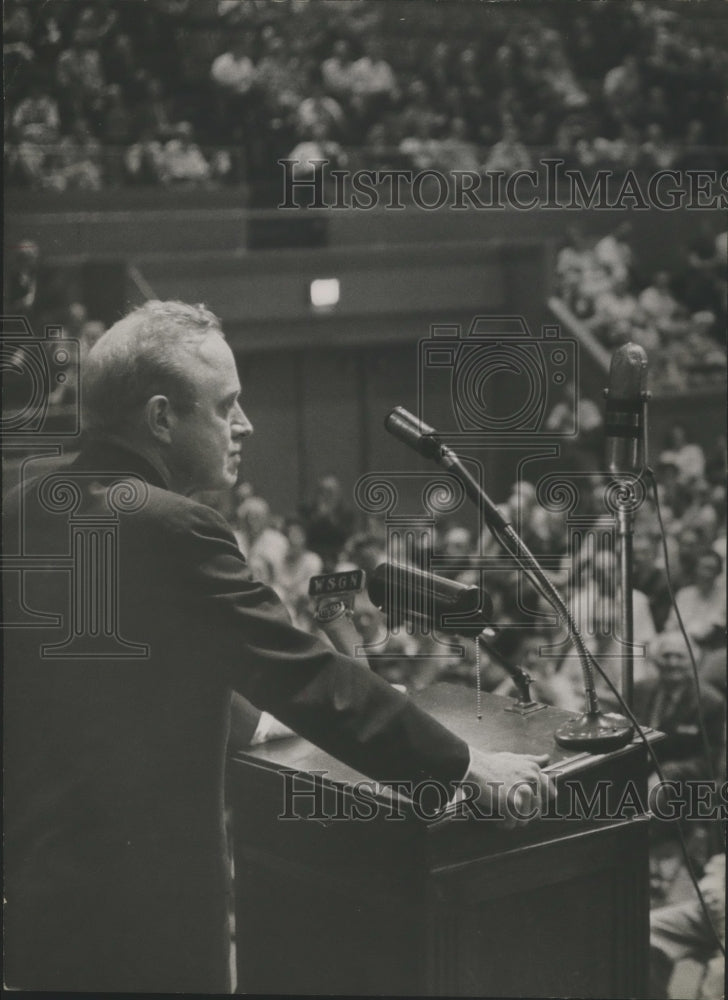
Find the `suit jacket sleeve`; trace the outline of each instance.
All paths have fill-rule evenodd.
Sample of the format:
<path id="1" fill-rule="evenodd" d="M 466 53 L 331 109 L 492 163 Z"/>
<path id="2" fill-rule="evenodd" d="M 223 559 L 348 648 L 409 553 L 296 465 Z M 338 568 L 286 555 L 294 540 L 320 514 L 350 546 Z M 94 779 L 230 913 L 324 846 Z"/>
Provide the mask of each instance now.
<path id="1" fill-rule="evenodd" d="M 209 508 L 194 504 L 174 543 L 180 558 L 180 571 L 199 611 L 207 635 L 211 636 L 231 687 L 317 745 L 359 771 L 379 781 L 402 780 L 416 783 L 429 778 L 446 784 L 463 779 L 469 765 L 469 746 L 396 690 L 354 660 L 334 652 L 319 639 L 296 628 L 274 590 L 250 578 L 246 563 L 226 522 Z"/>

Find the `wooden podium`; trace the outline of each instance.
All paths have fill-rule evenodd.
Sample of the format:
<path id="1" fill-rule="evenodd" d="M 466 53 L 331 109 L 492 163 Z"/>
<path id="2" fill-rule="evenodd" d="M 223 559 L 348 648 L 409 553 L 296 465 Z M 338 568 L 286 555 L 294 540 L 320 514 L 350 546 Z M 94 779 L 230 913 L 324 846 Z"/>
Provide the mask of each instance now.
<path id="1" fill-rule="evenodd" d="M 238 991 L 246 993 L 349 995 L 416 995 L 510 997 L 638 997 L 646 994 L 649 923 L 648 817 L 636 801 L 645 802 L 647 757 L 640 742 L 600 757 L 564 751 L 553 741 L 553 731 L 570 714 L 550 707 L 525 716 L 506 711 L 514 702 L 493 695 L 483 697 L 483 720 L 476 720 L 473 691 L 444 683 L 415 696 L 416 701 L 476 748 L 550 754 L 559 792 L 555 816 L 509 832 L 490 820 L 447 817 L 428 821 L 407 801 L 380 794 L 374 819 L 351 819 L 357 802 L 351 786 L 364 777 L 300 738 L 268 744 L 235 756 L 229 766 L 229 793 L 233 807 Z M 614 810 L 622 799 L 622 813 L 603 820 L 589 814 L 589 798 Z M 309 818 L 280 818 L 285 812 L 293 790 L 296 812 Z"/>

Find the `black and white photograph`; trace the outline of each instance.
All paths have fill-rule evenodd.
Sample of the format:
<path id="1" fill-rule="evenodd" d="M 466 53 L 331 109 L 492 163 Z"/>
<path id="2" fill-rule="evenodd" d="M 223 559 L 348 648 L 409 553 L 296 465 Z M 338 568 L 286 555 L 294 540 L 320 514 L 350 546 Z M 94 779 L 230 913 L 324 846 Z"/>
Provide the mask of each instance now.
<path id="1" fill-rule="evenodd" d="M 728 314 L 728 4 L 722 0 L 3 0 L 4 200 L 2 355 L 3 988 L 20 994 L 329 996 L 723 1000 L 725 994 L 727 318 Z"/>

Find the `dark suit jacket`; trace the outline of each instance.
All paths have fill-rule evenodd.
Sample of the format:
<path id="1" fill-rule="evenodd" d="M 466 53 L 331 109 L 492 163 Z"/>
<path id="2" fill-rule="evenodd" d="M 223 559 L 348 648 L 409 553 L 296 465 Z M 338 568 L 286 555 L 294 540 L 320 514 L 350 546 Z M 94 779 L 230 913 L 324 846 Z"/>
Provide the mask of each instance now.
<path id="1" fill-rule="evenodd" d="M 6 983 L 36 989 L 220 992 L 227 988 L 226 892 L 228 867 L 222 816 L 223 773 L 231 688 L 334 755 L 375 779 L 454 781 L 463 777 L 468 764 L 467 745 L 374 675 L 293 626 L 274 592 L 251 578 L 228 525 L 215 511 L 169 491 L 158 469 L 116 442 L 90 442 L 63 475 L 78 485 L 65 511 L 63 492 L 40 480 L 17 491 L 6 505 L 5 555 L 12 555 L 23 537 L 25 566 L 36 556 L 52 568 L 25 574 L 22 596 L 26 611 L 61 614 L 60 628 L 5 628 L 6 664 Z M 148 648 L 141 658 L 120 657 L 116 640 L 103 630 Z M 97 549 L 83 555 L 98 524 L 113 526 Z M 58 644 L 78 632 L 62 658 L 40 645 Z M 142 498 L 139 510 L 122 512 L 134 490 Z M 70 549 L 75 547 L 76 569 L 68 572 Z"/>
<path id="2" fill-rule="evenodd" d="M 672 779 L 707 778 L 711 770 L 704 758 L 704 750 L 699 725 L 698 704 L 702 711 L 713 767 L 717 764 L 723 741 L 725 713 L 725 701 L 720 693 L 702 679 L 699 703 L 692 678 L 687 676 L 683 684 L 673 689 L 666 689 L 659 677 L 635 683 L 633 711 L 638 721 L 664 732 L 665 739 L 656 744 L 655 750 L 666 777 Z"/>

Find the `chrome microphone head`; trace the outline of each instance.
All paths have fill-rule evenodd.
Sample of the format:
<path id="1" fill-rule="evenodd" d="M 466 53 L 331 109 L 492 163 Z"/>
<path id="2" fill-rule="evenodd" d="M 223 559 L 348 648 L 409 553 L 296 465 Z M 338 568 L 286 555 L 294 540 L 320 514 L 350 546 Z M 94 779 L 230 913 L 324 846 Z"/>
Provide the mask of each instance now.
<path id="1" fill-rule="evenodd" d="M 386 416 L 384 423 L 385 429 L 389 433 L 420 454 L 429 459 L 438 459 L 442 450 L 442 444 L 436 430 L 422 421 L 403 407 L 397 406 Z"/>
<path id="2" fill-rule="evenodd" d="M 611 360 L 608 388 L 605 392 L 606 398 L 605 430 L 607 467 L 611 475 L 641 475 L 645 459 L 643 444 L 644 438 L 643 414 L 646 395 L 646 383 L 648 362 L 646 353 L 640 345 L 630 342 L 617 349 Z"/>

